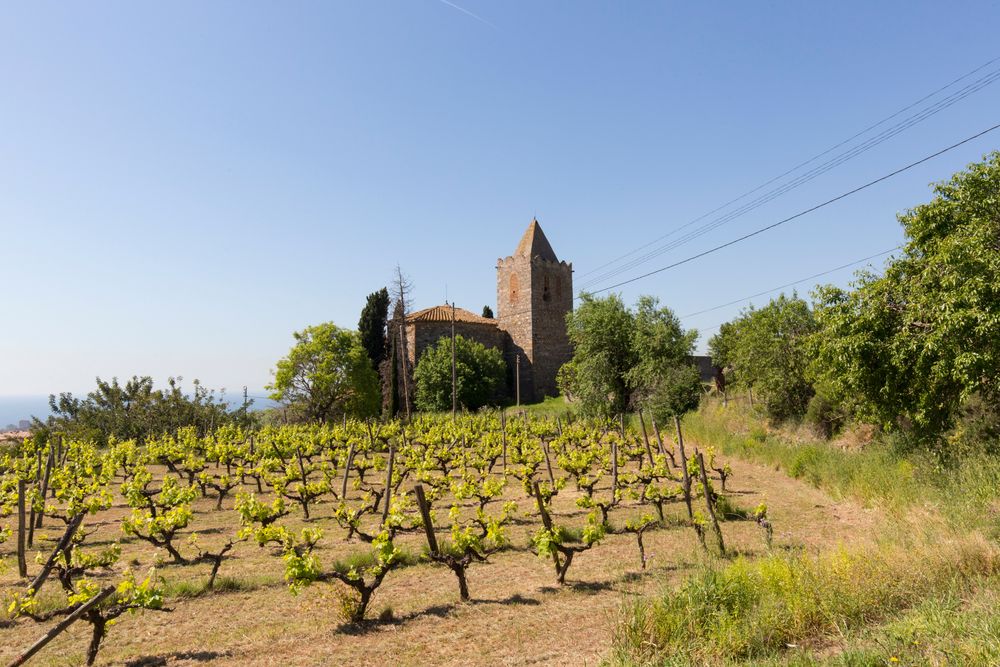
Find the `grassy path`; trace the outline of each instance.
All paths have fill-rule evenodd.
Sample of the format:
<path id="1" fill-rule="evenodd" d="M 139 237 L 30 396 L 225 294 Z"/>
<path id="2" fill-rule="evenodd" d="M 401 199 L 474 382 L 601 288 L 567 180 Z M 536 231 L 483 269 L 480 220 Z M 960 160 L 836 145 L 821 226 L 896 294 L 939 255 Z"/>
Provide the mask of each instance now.
<path id="1" fill-rule="evenodd" d="M 624 665 L 715 665 L 719 664 L 876 666 L 881 665 L 1000 665 L 1000 609 L 995 604 L 1000 586 L 1000 522 L 997 501 L 1000 490 L 1000 462 L 981 457 L 941 467 L 925 455 L 903 454 L 878 441 L 852 452 L 788 432 L 770 431 L 743 411 L 710 406 L 685 421 L 690 440 L 785 473 L 844 500 L 829 504 L 835 515 L 858 527 L 840 535 L 842 548 L 783 553 L 711 566 L 693 574 L 671 592 L 639 601 L 622 617 L 611 662 Z M 858 515 L 877 518 L 865 527 Z M 781 484 L 769 488 L 780 493 Z"/>

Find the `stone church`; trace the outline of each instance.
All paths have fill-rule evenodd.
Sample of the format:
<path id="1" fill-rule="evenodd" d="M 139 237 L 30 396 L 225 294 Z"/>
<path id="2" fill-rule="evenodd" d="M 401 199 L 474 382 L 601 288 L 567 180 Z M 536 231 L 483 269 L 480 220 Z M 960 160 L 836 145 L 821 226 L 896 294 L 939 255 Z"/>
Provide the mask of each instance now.
<path id="1" fill-rule="evenodd" d="M 532 220 L 513 254 L 497 261 L 497 298 L 496 319 L 485 318 L 462 308 L 454 308 L 455 333 L 502 351 L 510 369 L 512 397 L 518 393 L 513 384 L 516 377 L 520 380 L 519 395 L 522 403 L 557 394 L 556 375 L 561 366 L 571 359 L 572 353 L 566 330 L 566 316 L 573 307 L 572 264 L 558 259 L 537 220 Z M 440 305 L 407 315 L 407 349 L 410 362 L 415 363 L 426 348 L 451 333 L 452 305 Z"/>

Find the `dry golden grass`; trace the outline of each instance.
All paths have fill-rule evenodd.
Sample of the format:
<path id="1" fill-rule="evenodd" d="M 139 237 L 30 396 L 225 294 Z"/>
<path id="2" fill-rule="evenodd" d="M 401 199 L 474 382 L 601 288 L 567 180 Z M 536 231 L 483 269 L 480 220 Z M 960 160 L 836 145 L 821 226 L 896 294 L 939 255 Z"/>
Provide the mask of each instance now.
<path id="1" fill-rule="evenodd" d="M 649 569 L 641 571 L 634 536 L 616 533 L 574 559 L 565 587 L 557 587 L 551 562 L 541 560 L 528 550 L 528 535 L 539 527 L 534 503 L 512 482 L 507 496 L 519 502 L 521 522 L 509 528 L 513 548 L 469 569 L 470 603 L 459 603 L 456 579 L 446 567 L 425 563 L 391 572 L 377 593 L 369 616 L 392 613 L 387 620 L 370 622 L 362 628 L 343 626 L 337 615 L 336 588 L 318 583 L 293 597 L 283 582 L 283 564 L 271 549 L 240 542 L 220 571 L 221 578 L 239 583 L 230 590 L 167 600 L 172 613 L 145 612 L 123 618 L 110 632 L 98 658 L 98 664 L 159 665 L 314 665 L 319 664 L 390 665 L 595 665 L 608 653 L 616 613 L 626 597 L 652 593 L 674 584 L 704 559 L 691 528 L 675 527 L 646 532 Z M 878 522 L 877 513 L 848 502 L 835 502 L 817 489 L 770 469 L 732 459 L 733 475 L 728 485 L 733 502 L 746 509 L 766 501 L 775 527 L 775 548 L 818 550 L 842 543 L 873 540 Z M 126 540 L 120 532 L 120 519 L 128 510 L 120 499 L 113 508 L 96 516 L 97 529 L 87 544 L 122 541 L 122 564 L 143 572 L 154 564 L 154 550 L 146 543 Z M 214 548 L 236 532 L 238 520 L 229 497 L 222 512 L 214 511 L 214 499 L 198 499 L 193 525 L 202 546 Z M 81 624 L 63 634 L 34 659 L 33 664 L 82 665 L 89 629 Z M 342 531 L 331 518 L 332 505 L 317 505 L 312 524 L 327 531 L 317 555 L 327 564 L 337 557 L 367 548 L 359 542 L 344 542 Z M 8 663 L 50 627 L 23 620 L 0 630 L 0 662 Z M 758 527 L 751 522 L 725 522 L 723 528 L 729 549 L 744 554 L 760 553 L 764 547 Z M 170 590 L 196 589 L 207 579 L 208 565 L 160 568 Z M 585 513 L 573 504 L 578 494 L 567 487 L 554 501 L 556 521 L 581 526 Z M 611 523 L 621 526 L 627 518 L 650 510 L 630 505 L 612 512 Z M 9 566 L 0 578 L 0 591 L 9 592 L 23 587 Z M 423 546 L 422 533 L 407 533 L 397 541 L 418 553 Z M 49 521 L 35 549 L 48 550 L 58 536 Z M 683 505 L 677 502 L 668 511 L 679 517 Z"/>

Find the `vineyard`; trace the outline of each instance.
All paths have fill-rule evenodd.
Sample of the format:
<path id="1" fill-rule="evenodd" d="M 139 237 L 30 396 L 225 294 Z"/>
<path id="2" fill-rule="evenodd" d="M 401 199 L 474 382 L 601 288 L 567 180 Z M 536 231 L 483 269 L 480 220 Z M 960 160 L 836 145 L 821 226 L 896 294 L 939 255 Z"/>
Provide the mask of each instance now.
<path id="1" fill-rule="evenodd" d="M 817 518 L 817 502 L 790 509 L 788 497 L 778 499 L 784 515 L 775 528 L 767 506 L 749 483 L 767 472 L 733 461 L 733 466 L 652 424 L 541 418 L 488 413 L 458 417 L 421 417 L 407 424 L 348 421 L 336 425 L 271 427 L 249 432 L 230 426 L 203 435 L 190 428 L 139 443 L 113 441 L 106 447 L 54 437 L 44 444 L 29 440 L 0 458 L 0 553 L 6 616 L 0 615 L 0 659 L 14 661 L 67 618 L 76 621 L 31 660 L 61 664 L 101 661 L 105 645 L 111 657 L 140 664 L 229 659 L 243 663 L 280 649 L 295 663 L 335 654 L 374 663 L 379 652 L 405 662 L 468 662 L 468 642 L 510 664 L 538 661 L 596 662 L 605 651 L 622 594 L 649 592 L 703 559 L 722 555 L 763 553 L 790 539 L 783 526 L 811 526 L 794 540 L 820 539 L 826 516 Z"/>

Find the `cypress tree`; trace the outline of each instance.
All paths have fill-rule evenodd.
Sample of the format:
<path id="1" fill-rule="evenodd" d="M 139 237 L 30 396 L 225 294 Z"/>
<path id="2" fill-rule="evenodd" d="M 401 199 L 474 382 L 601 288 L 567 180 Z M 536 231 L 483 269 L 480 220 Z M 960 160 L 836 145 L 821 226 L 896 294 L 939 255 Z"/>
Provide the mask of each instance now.
<path id="1" fill-rule="evenodd" d="M 402 370 L 402 351 L 399 339 L 399 332 L 403 317 L 403 311 L 400 304 L 396 301 L 392 319 L 387 322 L 385 343 L 387 353 L 380 366 L 380 373 L 382 380 L 383 408 L 383 415 L 388 418 L 395 417 L 403 407 L 402 401 L 404 400 L 401 376 Z"/>
<path id="2" fill-rule="evenodd" d="M 383 361 L 386 357 L 386 324 L 390 299 L 387 289 L 383 288 L 368 295 L 366 303 L 361 313 L 358 327 L 360 332 L 362 345 L 367 352 L 374 370 L 378 371 Z"/>

